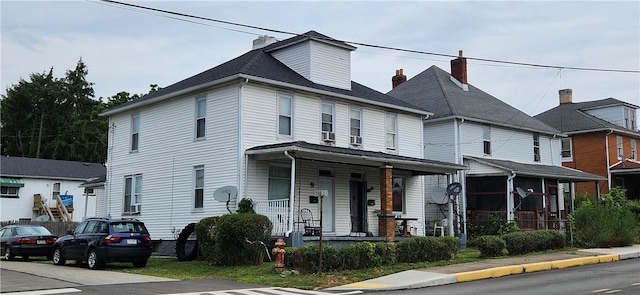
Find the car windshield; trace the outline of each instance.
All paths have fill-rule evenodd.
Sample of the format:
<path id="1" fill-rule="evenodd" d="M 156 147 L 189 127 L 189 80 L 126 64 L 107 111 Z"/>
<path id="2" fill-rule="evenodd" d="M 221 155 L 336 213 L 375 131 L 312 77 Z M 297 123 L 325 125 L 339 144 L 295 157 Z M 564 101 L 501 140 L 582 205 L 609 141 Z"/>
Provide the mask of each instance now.
<path id="1" fill-rule="evenodd" d="M 18 235 L 51 235 L 51 233 L 45 228 L 41 226 L 29 226 L 27 227 L 18 227 L 17 226 L 16 231 Z"/>
<path id="2" fill-rule="evenodd" d="M 111 224 L 112 228 L 112 232 L 117 233 L 135 233 L 148 234 L 148 232 L 144 225 L 142 223 L 132 222 L 112 222 Z"/>

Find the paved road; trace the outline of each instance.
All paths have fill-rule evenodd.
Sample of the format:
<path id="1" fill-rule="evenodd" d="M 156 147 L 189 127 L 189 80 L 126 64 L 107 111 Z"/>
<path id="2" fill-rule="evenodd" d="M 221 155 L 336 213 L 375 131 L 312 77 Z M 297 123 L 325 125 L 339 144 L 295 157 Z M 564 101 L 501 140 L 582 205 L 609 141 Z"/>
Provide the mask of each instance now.
<path id="1" fill-rule="evenodd" d="M 247 294 L 276 295 L 295 294 L 299 295 L 312 294 L 327 294 L 326 292 L 312 291 L 307 291 L 296 289 L 280 288 L 215 279 L 209 279 L 182 281 L 157 277 L 117 272 L 105 270 L 89 270 L 83 265 L 76 265 L 70 264 L 63 267 L 32 261 L 28 262 L 18 261 L 2 261 L 0 263 L 0 292 L 4 295 L 32 295 L 55 294 L 69 294 L 80 295 L 84 294 L 99 295 L 123 294 L 132 295 L 154 295 L 158 294 L 175 295 L 221 295 L 232 294 L 236 295 Z"/>

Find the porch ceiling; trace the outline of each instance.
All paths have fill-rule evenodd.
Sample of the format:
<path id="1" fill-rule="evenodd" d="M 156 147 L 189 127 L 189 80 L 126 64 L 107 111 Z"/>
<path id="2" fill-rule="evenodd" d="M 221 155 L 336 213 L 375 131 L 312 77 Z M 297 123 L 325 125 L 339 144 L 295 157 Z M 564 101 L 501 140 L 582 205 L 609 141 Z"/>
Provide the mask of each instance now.
<path id="1" fill-rule="evenodd" d="M 576 182 L 586 182 L 606 180 L 606 178 L 574 169 L 560 166 L 521 163 L 507 160 L 501 160 L 490 158 L 481 158 L 469 156 L 464 156 L 464 159 L 468 161 L 474 161 L 481 164 L 504 170 L 506 175 L 507 175 L 513 172 L 520 176 L 552 178 L 560 180 L 566 180 Z"/>
<path id="2" fill-rule="evenodd" d="M 303 159 L 327 162 L 349 164 L 362 166 L 379 167 L 389 165 L 396 169 L 411 171 L 415 175 L 446 174 L 452 174 L 460 170 L 466 169 L 466 167 L 458 164 L 396 155 L 387 153 L 346 148 L 324 145 L 312 144 L 302 141 L 290 142 L 259 146 L 248 149 L 245 153 L 259 160 L 271 160 L 287 158 L 284 154 L 285 150 L 290 155 L 298 159 Z"/>

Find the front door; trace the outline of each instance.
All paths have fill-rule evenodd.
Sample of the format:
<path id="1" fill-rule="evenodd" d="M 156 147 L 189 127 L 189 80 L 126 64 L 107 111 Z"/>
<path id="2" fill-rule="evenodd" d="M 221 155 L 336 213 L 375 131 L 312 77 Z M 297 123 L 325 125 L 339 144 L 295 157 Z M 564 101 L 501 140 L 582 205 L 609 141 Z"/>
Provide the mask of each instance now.
<path id="1" fill-rule="evenodd" d="M 334 201 L 334 179 L 331 177 L 327 177 L 319 176 L 319 189 L 322 190 L 327 191 L 327 193 L 322 199 L 322 232 L 335 232 L 334 225 L 335 216 Z"/>
<path id="2" fill-rule="evenodd" d="M 367 232 L 366 221 L 366 181 L 362 180 L 350 180 L 350 202 L 351 232 Z"/>

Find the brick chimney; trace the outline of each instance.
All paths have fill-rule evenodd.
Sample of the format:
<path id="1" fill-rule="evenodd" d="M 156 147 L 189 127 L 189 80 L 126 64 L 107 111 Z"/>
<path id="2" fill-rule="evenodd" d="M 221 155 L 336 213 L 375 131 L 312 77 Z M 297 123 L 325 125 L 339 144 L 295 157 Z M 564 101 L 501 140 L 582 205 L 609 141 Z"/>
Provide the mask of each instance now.
<path id="1" fill-rule="evenodd" d="M 265 47 L 273 43 L 277 42 L 277 39 L 276 41 L 275 37 L 264 35 L 262 35 L 257 38 L 253 40 L 252 50 L 260 48 Z"/>
<path id="2" fill-rule="evenodd" d="M 398 69 L 400 70 L 396 70 L 396 72 L 395 76 L 392 77 L 392 89 L 403 83 L 407 81 L 407 77 L 403 74 L 403 69 Z"/>
<path id="3" fill-rule="evenodd" d="M 567 104 L 571 104 L 572 102 L 572 89 L 563 89 L 559 90 L 559 99 L 560 105 Z"/>
<path id="4" fill-rule="evenodd" d="M 450 61 L 451 67 L 451 75 L 456 79 L 463 84 L 467 84 L 467 65 L 466 58 L 463 57 L 463 50 L 459 50 L 459 56 L 455 59 Z"/>

